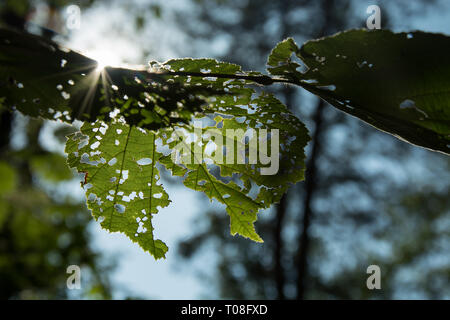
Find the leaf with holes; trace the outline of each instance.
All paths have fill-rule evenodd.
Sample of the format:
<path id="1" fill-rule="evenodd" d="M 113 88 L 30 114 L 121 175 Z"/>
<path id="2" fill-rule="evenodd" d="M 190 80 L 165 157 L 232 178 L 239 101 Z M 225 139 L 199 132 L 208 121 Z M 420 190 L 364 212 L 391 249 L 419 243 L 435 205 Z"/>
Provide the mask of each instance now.
<path id="1" fill-rule="evenodd" d="M 96 220 L 101 222 L 101 226 L 111 232 L 121 232 L 127 235 L 132 241 L 137 243 L 157 259 L 164 258 L 168 248 L 161 240 L 155 239 L 152 218 L 160 209 L 169 205 L 170 201 L 162 185 L 158 184 L 160 177 L 156 164 L 162 154 L 156 151 L 156 135 L 151 131 L 146 131 L 120 123 L 103 124 L 99 121 L 92 124 L 86 123 L 82 127 L 80 132 L 70 135 L 65 150 L 68 155 L 68 163 L 70 167 L 76 168 L 78 172 L 85 173 L 86 177 L 83 186 L 86 192 L 88 206 Z"/>
<path id="2" fill-rule="evenodd" d="M 422 32 L 396 33 L 386 30 L 350 30 L 332 36 L 306 42 L 300 50 L 291 39 L 285 40 L 283 46 L 269 58 L 269 64 L 287 72 L 287 77 L 306 89 L 322 98 L 340 110 L 357 117 L 383 131 L 387 132 L 411 143 L 450 155 L 450 61 L 449 57 L 450 47 L 450 36 Z M 296 70 L 297 66 L 292 64 L 291 59 L 293 55 L 305 63 L 307 70 L 304 74 Z M 268 69 L 273 74 L 282 74 L 272 68 Z"/>
<path id="3" fill-rule="evenodd" d="M 293 56 L 298 58 L 299 49 L 296 44 L 292 38 L 287 38 L 276 45 L 276 46 L 269 55 L 267 63 L 269 73 L 273 75 L 283 76 L 284 77 L 291 80 L 296 81 L 303 78 L 302 74 L 297 69 L 301 68 L 301 64 L 292 60 Z"/>
<path id="4" fill-rule="evenodd" d="M 247 109 L 239 108 L 233 109 L 234 116 L 215 114 L 213 126 L 203 126 L 202 121 L 194 122 L 194 126 L 185 125 L 179 128 L 164 130 L 163 140 L 172 150 L 171 155 L 161 158 L 160 162 L 175 175 L 185 176 L 184 184 L 191 189 L 203 192 L 212 200 L 213 198 L 224 204 L 230 217 L 232 235 L 238 234 L 256 241 L 262 241 L 252 224 L 256 221 L 258 212 L 279 201 L 290 185 L 304 179 L 304 148 L 309 139 L 305 126 L 279 101 L 271 95 L 263 94 L 248 101 Z M 203 122 L 212 122 L 207 117 Z"/>

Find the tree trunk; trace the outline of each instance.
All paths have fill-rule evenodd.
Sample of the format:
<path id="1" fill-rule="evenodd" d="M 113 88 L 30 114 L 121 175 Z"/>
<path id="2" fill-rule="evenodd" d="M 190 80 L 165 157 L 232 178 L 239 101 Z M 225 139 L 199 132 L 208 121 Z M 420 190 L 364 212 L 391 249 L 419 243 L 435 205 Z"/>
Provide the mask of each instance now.
<path id="1" fill-rule="evenodd" d="M 313 117 L 313 121 L 315 125 L 314 134 L 311 142 L 312 148 L 307 165 L 305 178 L 303 208 L 303 217 L 300 228 L 301 232 L 299 239 L 299 248 L 297 254 L 297 299 L 302 301 L 305 297 L 308 274 L 308 264 L 307 259 L 309 251 L 310 238 L 309 235 L 309 229 L 313 215 L 313 211 L 311 205 L 313 198 L 317 188 L 317 165 L 318 157 L 321 151 L 321 143 L 323 127 L 323 110 L 326 104 L 321 98 L 318 103 Z M 320 4 L 321 5 L 324 18 L 324 23 L 319 33 L 319 37 L 325 36 L 331 29 L 340 27 L 342 23 L 342 17 L 333 11 L 336 6 L 335 0 L 322 0 Z"/>
<path id="2" fill-rule="evenodd" d="M 283 225 L 287 207 L 289 194 L 284 194 L 276 208 L 274 238 L 275 245 L 274 250 L 275 278 L 277 293 L 277 300 L 285 300 L 284 288 L 286 279 L 282 261 L 284 246 L 282 236 Z M 286 106 L 290 111 L 292 108 L 294 93 L 294 88 L 286 86 L 282 90 Z M 289 0 L 282 0 L 280 3 L 280 12 L 283 17 L 286 17 L 290 10 Z M 282 39 L 286 38 L 290 32 L 290 27 L 285 18 L 282 18 Z"/>
<path id="3" fill-rule="evenodd" d="M 320 98 L 313 119 L 316 126 L 314 132 L 312 139 L 312 149 L 307 167 L 305 179 L 305 194 L 303 204 L 303 218 L 301 226 L 301 231 L 297 261 L 298 265 L 297 292 L 297 299 L 300 300 L 304 299 L 305 293 L 305 288 L 307 280 L 308 267 L 307 260 L 310 239 L 308 231 L 313 213 L 312 211 L 311 204 L 316 189 L 317 175 L 317 159 L 320 152 L 321 129 L 323 121 L 323 109 L 326 103 Z"/>

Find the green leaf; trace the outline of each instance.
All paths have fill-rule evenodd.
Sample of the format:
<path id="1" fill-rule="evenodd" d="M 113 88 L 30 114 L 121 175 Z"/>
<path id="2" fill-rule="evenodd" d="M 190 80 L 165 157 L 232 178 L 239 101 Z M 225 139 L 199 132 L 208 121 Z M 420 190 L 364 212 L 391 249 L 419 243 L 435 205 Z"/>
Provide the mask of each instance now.
<path id="1" fill-rule="evenodd" d="M 304 61 L 308 69 L 306 73 L 293 72 L 290 78 L 297 78 L 297 84 L 319 96 L 337 108 L 357 117 L 381 130 L 389 133 L 409 142 L 433 150 L 450 154 L 450 61 L 448 53 L 450 49 L 450 38 L 444 35 L 421 32 L 395 33 L 385 30 L 350 30 L 332 36 L 306 42 L 300 50 L 290 42 L 288 50 Z M 289 65 L 286 47 L 282 56 L 284 69 Z"/>
<path id="2" fill-rule="evenodd" d="M 160 178 L 156 164 L 162 154 L 156 151 L 156 136 L 153 132 L 140 129 L 120 123 L 112 123 L 108 125 L 97 122 L 93 124 L 87 123 L 83 125 L 80 132 L 69 136 L 66 146 L 69 166 L 75 168 L 81 173 L 87 174 L 83 186 L 86 192 L 88 206 L 96 220 L 101 222 L 101 226 L 111 232 L 121 232 L 127 235 L 132 241 L 137 243 L 157 259 L 164 258 L 168 248 L 161 240 L 155 239 L 153 231 L 152 218 L 160 209 L 169 205 L 170 201 L 166 192 L 158 182 Z"/>
<path id="3" fill-rule="evenodd" d="M 152 66 L 172 72 L 178 73 L 174 80 L 196 86 L 200 86 L 217 90 L 224 94 L 216 94 L 208 97 L 209 104 L 203 107 L 203 114 L 214 117 L 215 126 L 203 128 L 191 145 L 185 147 L 197 163 L 182 166 L 174 164 L 169 155 L 161 161 L 175 175 L 186 176 L 184 183 L 189 188 L 203 192 L 211 199 L 215 199 L 224 204 L 230 217 L 231 231 L 232 235 L 238 234 L 256 241 L 263 241 L 257 234 L 253 224 L 256 220 L 258 211 L 269 207 L 274 203 L 278 202 L 289 186 L 304 179 L 304 148 L 309 140 L 307 129 L 282 103 L 271 95 L 263 93 L 258 98 L 254 89 L 247 86 L 255 83 L 253 79 L 235 79 L 217 77 L 216 75 L 242 75 L 256 77 L 258 81 L 262 75 L 256 72 L 248 73 L 242 71 L 240 66 L 211 59 L 177 59 L 168 61 L 163 66 L 153 62 Z M 280 130 L 280 140 L 278 145 L 282 148 L 279 155 L 280 167 L 276 175 L 264 175 L 260 172 L 265 166 L 260 163 L 254 164 L 222 163 L 217 163 L 212 153 L 210 157 L 204 152 L 208 141 L 198 138 L 208 131 L 213 131 L 227 143 L 226 131 L 230 129 L 246 131 L 253 129 Z M 248 152 L 251 147 L 249 142 L 236 141 L 234 155 L 239 146 Z M 187 134 L 195 133 L 195 128 L 191 125 L 184 125 Z M 169 145 L 173 148 L 181 139 L 174 138 Z M 173 136 L 174 130 L 168 130 L 165 141 Z M 252 185 L 256 185 L 259 191 L 253 195 Z M 232 177 L 231 181 L 223 178 Z M 201 146 L 197 149 L 194 145 Z"/>
<path id="4" fill-rule="evenodd" d="M 280 130 L 280 146 L 279 169 L 275 175 L 264 175 L 260 173 L 266 165 L 259 164 L 215 163 L 215 167 L 210 164 L 216 160 L 209 157 L 209 164 L 204 163 L 208 156 L 202 154 L 207 144 L 203 143 L 198 163 L 183 165 L 175 164 L 170 155 L 158 157 L 158 161 L 175 175 L 184 177 L 185 186 L 204 193 L 211 199 L 215 199 L 224 204 L 229 215 L 232 235 L 238 234 L 259 242 L 263 241 L 255 230 L 254 223 L 260 210 L 267 208 L 278 201 L 289 186 L 304 179 L 304 149 L 309 139 L 305 126 L 279 101 L 271 95 L 265 93 L 255 98 L 256 92 L 247 85 L 255 83 L 251 77 L 255 77 L 259 82 L 261 75 L 255 72 L 246 73 L 241 70 L 240 66 L 211 59 L 175 59 L 162 64 L 154 62 L 149 64 L 154 71 L 164 74 L 171 86 L 179 84 L 194 88 L 203 88 L 206 92 L 201 111 L 197 113 L 197 117 L 206 116 L 214 118 L 215 123 L 214 127 L 205 127 L 202 131 L 215 130 L 226 140 L 226 130 L 233 129 L 246 131 L 252 129 Z M 192 121 L 159 129 L 157 134 L 168 147 L 175 147 L 177 139 L 168 142 L 174 133 L 181 134 L 174 128 L 184 128 L 188 134 L 195 131 Z M 217 74 L 234 76 L 234 74 L 250 76 L 249 80 L 214 76 Z M 250 150 L 249 142 L 245 143 L 238 141 L 234 147 L 237 155 L 238 143 L 245 150 Z M 252 188 L 253 184 L 259 190 L 255 193 Z M 186 113 L 186 117 L 192 117 L 193 113 Z M 195 148 L 191 148 L 189 152 L 193 154 Z M 198 139 L 195 143 L 201 143 Z"/>
<path id="5" fill-rule="evenodd" d="M 297 69 L 302 66 L 298 63 L 293 61 L 292 58 L 296 56 L 298 57 L 299 48 L 297 46 L 295 42 L 292 38 L 287 38 L 276 45 L 276 46 L 272 51 L 268 58 L 268 70 L 270 74 L 274 75 L 283 76 L 294 81 L 302 77 L 301 73 Z"/>
<path id="6" fill-rule="evenodd" d="M 274 203 L 278 202 L 289 186 L 304 179 L 304 148 L 309 139 L 305 126 L 279 101 L 270 94 L 264 94 L 248 101 L 248 109 L 233 109 L 233 117 L 222 115 L 217 111 L 213 126 L 183 126 L 183 130 L 165 130 L 163 141 L 172 149 L 172 155 L 179 145 L 181 155 L 185 160 L 175 164 L 171 155 L 161 158 L 161 163 L 175 175 L 185 176 L 184 184 L 191 189 L 205 193 L 211 199 L 215 199 L 224 204 L 229 215 L 232 235 L 238 234 L 259 242 L 263 241 L 257 233 L 253 224 L 256 220 L 259 210 L 268 208 Z M 268 140 L 265 147 L 271 149 L 272 141 L 276 129 L 280 139 L 274 141 L 275 150 L 270 150 L 272 173 L 267 164 L 263 164 L 259 155 L 258 161 L 252 163 L 250 154 L 254 151 L 256 156 L 262 147 L 262 142 L 266 137 L 266 131 L 273 134 Z M 229 150 L 233 150 L 233 161 L 227 161 Z M 247 158 L 237 159 L 243 150 Z M 221 151 L 226 147 L 226 155 Z M 249 139 L 244 139 L 247 133 Z M 186 143 L 188 137 L 192 140 Z M 279 165 L 272 164 L 279 161 Z"/>
<path id="7" fill-rule="evenodd" d="M 237 233 L 258 242 L 263 242 L 257 233 L 253 224 L 257 219 L 258 210 L 264 206 L 247 195 L 249 190 L 241 187 L 233 181 L 223 181 L 214 175 L 212 168 L 204 162 L 204 157 L 208 158 L 205 152 L 206 144 L 201 145 L 201 140 L 197 138 L 190 144 L 184 142 L 188 135 L 184 135 L 179 131 L 166 130 L 167 137 L 171 137 L 173 141 L 167 144 L 174 150 L 176 146 L 181 144 L 185 151 L 182 156 L 191 158 L 182 162 L 182 164 L 176 164 L 172 159 L 171 155 L 165 157 L 161 162 L 167 169 L 171 170 L 173 175 L 185 176 L 184 185 L 196 191 L 204 192 L 211 200 L 214 198 L 226 206 L 226 210 L 230 217 L 231 233 L 233 236 Z M 188 133 L 193 133 L 195 129 L 191 127 L 184 127 Z M 224 136 L 222 130 L 216 130 L 219 136 Z M 205 130 L 200 129 L 199 137 L 204 135 Z M 196 151 L 196 145 L 200 147 L 200 152 Z M 221 168 L 227 168 L 226 165 L 220 165 Z M 231 170 L 234 172 L 240 172 L 237 170 Z M 166 138 L 165 142 L 169 141 Z"/>

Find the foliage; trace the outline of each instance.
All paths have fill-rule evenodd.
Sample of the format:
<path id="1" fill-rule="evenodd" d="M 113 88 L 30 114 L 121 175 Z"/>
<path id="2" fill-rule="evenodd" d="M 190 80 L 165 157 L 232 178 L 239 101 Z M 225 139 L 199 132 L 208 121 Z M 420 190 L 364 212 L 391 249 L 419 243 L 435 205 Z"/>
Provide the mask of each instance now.
<path id="1" fill-rule="evenodd" d="M 450 47 L 450 38 L 441 34 L 434 34 L 422 32 L 394 33 L 386 30 L 373 32 L 365 30 L 350 30 L 334 36 L 307 42 L 299 49 L 291 39 L 285 40 L 275 48 L 269 61 L 269 72 L 278 75 L 284 75 L 294 83 L 299 82 L 306 89 L 319 96 L 337 108 L 361 119 L 377 128 L 414 144 L 427 148 L 449 154 L 450 150 L 450 111 L 448 107 L 450 103 L 449 81 L 450 64 L 446 55 Z M 307 65 L 307 71 L 303 73 L 296 70 L 299 65 L 289 59 L 293 53 Z M 428 52 L 433 52 L 432 58 Z"/>
<path id="2" fill-rule="evenodd" d="M 102 227 L 112 232 L 122 231 L 130 238 L 140 244 L 143 249 L 150 252 L 157 259 L 163 257 L 168 247 L 160 240 L 155 240 L 153 234 L 152 215 L 158 213 L 158 207 L 166 207 L 169 203 L 168 196 L 160 184 L 158 186 L 159 174 L 155 164 L 162 155 L 156 149 L 156 135 L 152 132 L 143 132 L 134 127 L 122 124 L 113 124 L 103 131 L 99 123 L 93 125 L 86 124 L 81 128 L 81 132 L 88 137 L 89 141 L 84 147 L 78 147 L 81 142 L 79 133 L 72 135 L 67 144 L 66 151 L 69 155 L 68 162 L 70 166 L 76 168 L 87 175 L 85 189 L 88 195 L 88 206 L 96 219 L 101 221 Z M 82 156 L 96 153 L 86 161 Z M 148 161 L 143 163 L 139 161 L 143 159 Z M 98 147 L 94 147 L 97 143 Z"/>
<path id="3" fill-rule="evenodd" d="M 100 70 L 95 61 L 37 36 L 0 29 L 0 97 L 7 108 L 16 109 L 27 115 L 70 122 L 80 120 L 85 122 L 79 132 L 70 136 L 66 145 L 68 164 L 85 174 L 84 186 L 89 208 L 104 228 L 112 232 L 123 232 L 157 259 L 165 256 L 168 247 L 160 240 L 154 239 L 152 216 L 170 203 L 169 196 L 159 183 L 159 163 L 174 175 L 183 177 L 185 186 L 201 192 L 225 205 L 230 218 L 231 232 L 261 242 L 253 224 L 259 211 L 278 202 L 289 186 L 304 179 L 304 148 L 309 138 L 305 126 L 274 96 L 261 91 L 261 87 L 277 83 L 298 85 L 328 101 L 337 108 L 412 143 L 449 154 L 448 69 L 444 50 L 436 50 L 436 59 L 427 59 L 424 50 L 448 48 L 450 41 L 446 36 L 418 32 L 410 34 L 377 31 L 353 30 L 306 43 L 300 49 L 291 38 L 277 44 L 267 60 L 270 76 L 255 72 L 244 72 L 239 65 L 208 59 L 176 59 L 164 63 L 150 62 L 148 68 L 129 69 L 108 67 Z M 265 165 L 247 162 L 230 164 L 217 161 L 217 156 L 224 156 L 217 146 L 212 154 L 206 153 L 211 131 L 216 139 L 227 140 L 227 129 L 251 129 L 280 130 L 280 171 L 274 176 L 264 175 Z M 185 147 L 190 163 L 176 164 L 170 155 L 184 141 L 183 136 L 193 138 Z M 233 154 L 236 161 L 239 149 L 249 151 L 253 148 L 252 139 L 233 138 Z M 208 124 L 197 128 L 196 119 Z M 255 145 L 261 148 L 261 140 Z"/>

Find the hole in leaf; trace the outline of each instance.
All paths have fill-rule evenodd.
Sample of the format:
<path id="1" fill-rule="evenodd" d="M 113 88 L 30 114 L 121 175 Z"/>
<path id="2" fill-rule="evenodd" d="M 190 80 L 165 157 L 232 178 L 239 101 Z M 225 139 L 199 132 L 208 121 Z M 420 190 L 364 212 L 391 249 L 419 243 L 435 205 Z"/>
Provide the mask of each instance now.
<path id="1" fill-rule="evenodd" d="M 94 143 L 90 146 L 92 150 L 93 149 L 94 150 L 99 147 L 100 143 L 99 141 L 98 141 Z"/>
<path id="2" fill-rule="evenodd" d="M 110 166 L 112 166 L 117 163 L 117 159 L 116 158 L 114 158 L 112 159 L 108 162 L 109 167 Z"/>
<path id="3" fill-rule="evenodd" d="M 61 96 L 66 100 L 68 100 L 70 98 L 70 94 L 64 91 L 62 93 L 61 91 Z"/>
<path id="4" fill-rule="evenodd" d="M 119 204 L 115 204 L 114 206 L 115 210 L 119 213 L 124 213 L 126 208 L 124 205 Z"/>
<path id="5" fill-rule="evenodd" d="M 148 165 L 152 163 L 152 159 L 148 158 L 145 158 L 138 160 L 137 163 L 142 166 Z"/>

